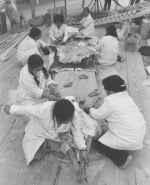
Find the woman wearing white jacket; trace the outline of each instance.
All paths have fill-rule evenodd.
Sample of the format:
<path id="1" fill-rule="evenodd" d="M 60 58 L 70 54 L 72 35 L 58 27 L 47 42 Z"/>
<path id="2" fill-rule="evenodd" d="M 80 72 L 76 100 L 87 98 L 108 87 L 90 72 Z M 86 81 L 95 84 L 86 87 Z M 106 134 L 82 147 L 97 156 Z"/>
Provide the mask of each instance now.
<path id="1" fill-rule="evenodd" d="M 35 27 L 31 28 L 31 29 L 29 33 L 26 37 L 19 45 L 17 49 L 17 58 L 20 63 L 24 66 L 27 62 L 29 57 L 34 54 L 42 55 L 41 54 L 40 49 L 46 48 L 47 46 L 45 42 L 41 40 L 40 41 L 42 34 L 42 33 L 40 29 Z M 49 53 L 48 51 L 47 56 Z"/>
<path id="2" fill-rule="evenodd" d="M 52 100 L 56 100 L 60 98 L 60 96 L 58 92 L 57 91 L 57 85 L 49 76 L 47 71 L 44 67 L 44 63 L 40 55 L 34 54 L 29 57 L 28 64 L 27 64 L 21 69 L 19 79 L 19 84 L 17 90 L 14 90 L 10 91 L 10 103 L 25 104 L 27 103 L 32 104 L 38 103 L 40 101 L 45 98 L 48 99 Z"/>
<path id="3" fill-rule="evenodd" d="M 122 167 L 126 167 L 129 161 L 132 157 L 131 152 L 142 149 L 143 145 L 144 135 L 145 137 L 146 126 L 144 118 L 142 114 L 137 106 L 129 95 L 126 90 L 126 85 L 123 79 L 116 75 L 111 75 L 113 76 L 108 77 L 103 80 L 104 89 L 106 90 L 107 95 L 104 100 L 103 104 L 98 108 L 92 108 L 89 110 L 90 114 L 94 119 L 99 120 L 106 120 L 108 124 L 108 129 L 103 135 L 99 137 L 95 144 L 98 151 L 103 154 L 110 158 L 117 166 Z"/>
<path id="4" fill-rule="evenodd" d="M 28 166 L 36 156 L 37 153 L 42 153 L 45 151 L 40 151 L 43 145 L 47 142 L 51 145 L 51 142 L 55 142 L 59 147 L 60 151 L 70 154 L 69 152 L 72 147 L 84 153 L 85 153 L 89 150 L 90 146 L 91 139 L 95 134 L 97 124 L 96 121 L 91 118 L 79 108 L 78 104 L 73 97 L 69 98 L 62 99 L 56 102 L 52 101 L 49 101 L 42 103 L 34 105 L 11 105 L 13 106 L 5 105 L 4 109 L 6 113 L 21 115 L 27 115 L 30 119 L 30 120 L 25 129 L 25 134 L 23 140 L 23 148 L 27 164 Z M 71 157 L 73 164 L 77 163 Z M 87 144 L 87 140 L 89 141 Z"/>

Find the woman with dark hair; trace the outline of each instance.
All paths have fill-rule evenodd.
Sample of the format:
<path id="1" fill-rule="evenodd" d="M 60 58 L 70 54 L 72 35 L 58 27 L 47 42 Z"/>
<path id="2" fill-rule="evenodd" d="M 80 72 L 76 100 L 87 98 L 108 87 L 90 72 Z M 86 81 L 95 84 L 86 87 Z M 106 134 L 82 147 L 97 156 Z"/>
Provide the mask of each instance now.
<path id="1" fill-rule="evenodd" d="M 114 25 L 111 25 L 106 28 L 106 35 L 103 37 L 102 38 L 99 42 L 99 44 L 98 48 L 100 52 L 99 63 L 102 65 L 108 66 L 116 63 L 117 62 L 117 58 L 119 54 L 119 42 L 117 36 L 116 29 Z"/>
<path id="2" fill-rule="evenodd" d="M 55 14 L 54 17 L 53 23 L 50 28 L 49 33 L 50 45 L 51 43 L 53 44 L 57 44 L 62 43 L 67 41 L 69 37 L 78 32 L 78 29 L 74 27 L 69 26 L 65 24 L 64 16 L 60 14 Z"/>
<path id="3" fill-rule="evenodd" d="M 58 92 L 57 87 L 54 81 L 52 81 L 49 77 L 48 73 L 44 66 L 44 63 L 40 55 L 34 54 L 35 55 L 31 55 L 28 60 L 28 64 L 27 64 L 21 69 L 19 79 L 19 84 L 17 90 L 11 92 L 10 95 L 11 102 L 22 104 L 27 103 L 36 103 L 39 101 L 41 101 L 41 99 L 46 98 L 53 100 L 56 100 L 60 98 L 60 96 Z M 54 94 L 50 94 L 52 93 L 52 90 Z"/>
<path id="4" fill-rule="evenodd" d="M 68 154 L 73 164 L 74 169 L 79 171 L 79 164 L 77 161 L 77 159 L 72 152 L 72 147 L 82 156 L 81 159 L 86 161 L 86 155 L 90 148 L 91 139 L 95 134 L 96 127 L 97 125 L 96 121 L 91 118 L 86 114 L 79 108 L 78 104 L 73 97 L 64 98 L 66 99 L 62 99 L 56 102 L 52 101 L 48 101 L 40 104 L 32 105 L 5 105 L 4 110 L 6 113 L 10 114 L 25 115 L 29 116 L 30 120 L 25 129 L 25 134 L 23 140 L 23 148 L 27 164 L 28 165 L 35 159 L 39 159 L 45 155 L 48 150 L 48 145 L 50 151 L 53 151 L 52 144 L 55 145 L 55 150 L 58 152 L 62 152 L 66 155 Z M 78 176 L 79 179 L 79 173 Z"/>
<path id="5" fill-rule="evenodd" d="M 46 43 L 41 40 L 40 41 L 42 34 L 42 33 L 40 29 L 36 27 L 32 27 L 34 28 L 31 28 L 29 33 L 26 37 L 19 45 L 17 49 L 17 58 L 19 62 L 21 62 L 22 65 L 25 65 L 27 62 L 30 55 L 36 54 L 41 55 L 41 50 L 43 54 L 48 55 L 49 55 L 49 53 Z"/>
<path id="6" fill-rule="evenodd" d="M 116 69 L 116 65 L 118 58 L 118 56 L 120 56 L 119 40 L 118 40 L 115 26 L 114 25 L 110 25 L 106 27 L 106 32 L 105 36 L 104 36 L 98 41 L 97 48 L 97 52 L 99 52 L 98 56 L 98 60 L 99 66 L 97 66 L 97 81 L 100 82 L 102 81 L 100 80 L 106 77 L 114 74 L 118 74 L 117 67 Z"/>
<path id="7" fill-rule="evenodd" d="M 97 151 L 105 155 L 113 161 L 117 166 L 125 168 L 129 162 L 132 158 L 131 152 L 142 149 L 145 132 L 146 127 L 144 118 L 142 114 L 137 106 L 129 95 L 127 91 L 127 86 L 122 78 L 116 75 L 105 78 L 102 82 L 107 95 L 104 99 L 103 104 L 98 108 L 90 108 L 89 112 L 92 117 L 97 120 L 106 120 L 108 128 L 106 132 L 102 135 L 95 141 L 93 146 L 96 147 Z"/>

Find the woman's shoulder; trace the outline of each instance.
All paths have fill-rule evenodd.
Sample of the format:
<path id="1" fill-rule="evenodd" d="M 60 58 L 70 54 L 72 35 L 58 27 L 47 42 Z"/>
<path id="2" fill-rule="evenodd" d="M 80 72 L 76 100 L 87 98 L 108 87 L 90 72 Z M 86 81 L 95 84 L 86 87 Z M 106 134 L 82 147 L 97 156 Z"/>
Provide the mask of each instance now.
<path id="1" fill-rule="evenodd" d="M 123 92 L 114 93 L 105 97 L 105 100 L 109 102 L 114 101 L 115 103 L 116 99 L 118 100 L 121 99 L 131 99 L 131 98 L 128 93 L 127 91 L 123 91 Z"/>
<path id="2" fill-rule="evenodd" d="M 20 71 L 19 80 L 20 82 L 24 82 L 25 84 L 28 84 L 30 80 L 30 82 L 33 81 L 33 78 L 32 75 L 29 73 L 29 71 L 28 71 L 28 65 L 27 64 L 21 69 L 21 71 Z M 26 83 L 25 82 L 26 82 Z"/>

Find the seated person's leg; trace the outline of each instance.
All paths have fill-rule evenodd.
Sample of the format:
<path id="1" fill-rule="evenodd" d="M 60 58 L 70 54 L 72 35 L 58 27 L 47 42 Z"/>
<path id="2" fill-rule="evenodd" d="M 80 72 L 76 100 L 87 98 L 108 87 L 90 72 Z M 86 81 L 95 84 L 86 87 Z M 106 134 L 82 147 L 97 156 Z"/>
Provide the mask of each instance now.
<path id="1" fill-rule="evenodd" d="M 139 51 L 141 55 L 146 56 L 150 56 L 150 46 L 144 46 L 140 48 Z"/>
<path id="2" fill-rule="evenodd" d="M 127 159 L 129 155 L 129 152 L 124 150 L 117 150 L 109 147 L 105 145 L 98 141 L 93 141 L 92 145 L 94 149 L 100 153 L 101 153 L 106 156 L 114 162 L 114 164 L 115 164 L 119 167 L 123 166 L 126 162 Z"/>
<path id="3" fill-rule="evenodd" d="M 44 158 L 46 154 L 48 154 L 50 152 L 51 148 L 48 142 L 48 140 L 44 140 L 46 141 L 44 142 L 36 153 L 33 161 L 38 161 Z"/>

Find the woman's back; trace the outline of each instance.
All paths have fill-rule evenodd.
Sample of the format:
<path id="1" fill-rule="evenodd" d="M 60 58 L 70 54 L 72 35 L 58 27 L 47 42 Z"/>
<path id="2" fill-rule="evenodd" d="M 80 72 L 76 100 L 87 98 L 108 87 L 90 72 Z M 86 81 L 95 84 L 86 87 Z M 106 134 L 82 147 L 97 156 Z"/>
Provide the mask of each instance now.
<path id="1" fill-rule="evenodd" d="M 100 48 L 101 52 L 100 54 L 102 59 L 104 59 L 114 61 L 116 62 L 118 54 L 119 54 L 119 44 L 118 39 L 112 36 L 106 35 L 108 36 L 104 36 L 100 41 Z"/>
<path id="2" fill-rule="evenodd" d="M 144 140 L 143 139 L 145 132 L 145 121 L 143 116 L 139 109 L 134 102 L 127 92 L 119 92 L 121 93 L 116 93 L 108 96 L 106 99 L 107 102 L 109 106 L 110 112 L 110 113 L 107 118 L 106 118 L 109 124 L 109 129 L 112 134 L 117 138 L 118 138 L 118 143 L 120 138 L 122 143 L 122 141 L 129 143 L 128 142 L 133 144 L 134 143 L 139 143 Z"/>

